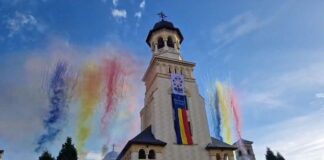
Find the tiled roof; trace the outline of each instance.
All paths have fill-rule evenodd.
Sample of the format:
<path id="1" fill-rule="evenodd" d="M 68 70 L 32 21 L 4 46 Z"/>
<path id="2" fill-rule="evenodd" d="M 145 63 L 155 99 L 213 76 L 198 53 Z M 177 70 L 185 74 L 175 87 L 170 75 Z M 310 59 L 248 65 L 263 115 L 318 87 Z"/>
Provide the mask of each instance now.
<path id="1" fill-rule="evenodd" d="M 150 45 L 149 41 L 153 33 L 154 32 L 155 32 L 162 29 L 166 29 L 171 30 L 177 32 L 177 35 L 178 33 L 180 39 L 180 43 L 182 43 L 183 39 L 183 37 L 179 29 L 179 28 L 174 27 L 174 26 L 171 22 L 164 20 L 160 20 L 162 21 L 157 22 L 154 26 L 152 30 L 150 30 L 148 35 L 146 39 L 146 43 L 150 46 Z"/>
<path id="2" fill-rule="evenodd" d="M 242 139 L 241 139 L 244 144 L 253 144 L 253 142 L 248 140 Z M 239 142 L 237 140 L 233 145 L 235 145 Z"/>
<path id="3" fill-rule="evenodd" d="M 130 147 L 131 145 L 136 144 L 142 144 L 153 145 L 160 146 L 164 146 L 168 143 L 166 143 L 160 140 L 156 139 L 152 132 L 151 126 L 149 126 L 139 134 L 129 141 L 128 142 L 119 155 L 117 159 L 118 160 L 120 160 L 126 152 Z"/>
<path id="4" fill-rule="evenodd" d="M 207 150 L 214 149 L 222 149 L 235 150 L 238 148 L 234 146 L 221 141 L 213 137 L 211 137 L 212 143 L 209 143 L 206 147 Z"/>

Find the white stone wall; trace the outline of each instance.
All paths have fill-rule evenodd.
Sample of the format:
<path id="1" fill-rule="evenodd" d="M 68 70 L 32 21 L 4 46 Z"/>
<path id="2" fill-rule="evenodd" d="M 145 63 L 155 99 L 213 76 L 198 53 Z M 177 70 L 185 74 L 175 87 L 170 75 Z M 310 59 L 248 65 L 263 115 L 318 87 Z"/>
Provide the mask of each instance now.
<path id="1" fill-rule="evenodd" d="M 169 160 L 205 160 L 214 159 L 211 153 L 215 153 L 205 149 L 208 143 L 211 143 L 204 101 L 204 99 L 200 96 L 196 82 L 193 75 L 193 71 L 195 64 L 191 62 L 184 62 L 180 54 L 180 37 L 176 32 L 164 29 L 162 29 L 153 33 L 149 42 L 152 48 L 153 57 L 143 78 L 146 88 L 144 107 L 141 112 L 141 129 L 143 130 L 151 125 L 152 127 L 152 131 L 156 138 L 168 143 L 163 149 L 163 153 L 160 154 L 158 159 Z M 173 119 L 174 120 L 171 95 L 170 72 L 183 74 L 185 77 L 185 87 L 188 104 L 193 140 L 194 145 L 180 145 L 176 144 L 176 137 Z M 172 48 L 166 46 L 166 41 L 168 36 L 171 36 L 176 47 Z M 157 49 L 157 43 L 159 37 L 163 38 L 165 48 Z M 233 156 L 233 152 L 229 150 L 229 155 Z"/>
<path id="2" fill-rule="evenodd" d="M 204 102 L 198 91 L 197 85 L 194 78 L 192 76 L 192 71 L 195 64 L 174 60 L 165 60 L 162 58 L 152 62 L 150 66 L 149 71 L 144 79 L 146 83 L 147 91 L 146 90 L 145 109 L 141 110 L 149 113 L 141 113 L 144 114 L 151 114 L 151 116 L 142 116 L 142 121 L 145 125 L 144 129 L 150 124 L 152 127 L 152 131 L 156 138 L 161 140 L 167 143 L 164 149 L 164 153 L 161 157 L 166 160 L 180 160 L 184 159 L 189 160 L 209 160 L 208 151 L 204 148 L 211 142 L 208 125 Z M 176 144 L 176 136 L 174 128 L 172 103 L 171 99 L 170 76 L 169 70 L 173 72 L 177 71 L 178 73 L 182 72 L 185 76 L 185 86 L 187 98 L 193 137 L 193 141 L 194 145 L 180 145 Z"/>

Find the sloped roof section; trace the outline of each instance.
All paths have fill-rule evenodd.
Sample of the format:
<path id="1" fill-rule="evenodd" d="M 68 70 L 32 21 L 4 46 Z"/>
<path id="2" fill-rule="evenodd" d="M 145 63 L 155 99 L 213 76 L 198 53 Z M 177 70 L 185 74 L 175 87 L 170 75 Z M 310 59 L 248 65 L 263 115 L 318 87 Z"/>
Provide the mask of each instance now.
<path id="1" fill-rule="evenodd" d="M 166 143 L 160 140 L 156 139 L 152 132 L 151 126 L 148 127 L 135 137 L 131 140 L 128 142 L 131 142 L 133 144 L 143 144 L 158 145 L 165 146 L 166 144 Z"/>
<path id="2" fill-rule="evenodd" d="M 131 146 L 131 145 L 136 144 L 154 145 L 157 146 L 164 146 L 168 143 L 166 143 L 160 140 L 156 139 L 152 132 L 151 126 L 148 127 L 128 142 L 121 152 L 118 156 L 117 160 L 120 160 L 126 152 Z"/>
<path id="3" fill-rule="evenodd" d="M 207 150 L 218 149 L 224 149 L 231 150 L 235 150 L 238 148 L 234 146 L 223 142 L 213 137 L 211 137 L 212 143 L 209 143 L 206 147 Z"/>
<path id="4" fill-rule="evenodd" d="M 174 26 L 171 22 L 164 20 L 162 20 L 158 22 L 154 25 L 153 29 L 150 30 L 148 35 L 146 39 L 146 43 L 150 46 L 150 45 L 149 41 L 153 33 L 157 31 L 162 29 L 166 29 L 174 31 L 179 35 L 180 39 L 180 43 L 182 43 L 183 39 L 184 39 L 182 34 L 179 28 L 175 27 Z"/>
<path id="5" fill-rule="evenodd" d="M 107 153 L 103 160 L 116 160 L 118 156 L 118 153 L 116 151 L 112 151 L 108 153 Z"/>
<path id="6" fill-rule="evenodd" d="M 245 144 L 253 144 L 253 142 L 248 140 L 242 139 L 241 139 L 244 145 Z M 238 143 L 239 141 L 236 141 L 233 145 L 239 144 Z"/>

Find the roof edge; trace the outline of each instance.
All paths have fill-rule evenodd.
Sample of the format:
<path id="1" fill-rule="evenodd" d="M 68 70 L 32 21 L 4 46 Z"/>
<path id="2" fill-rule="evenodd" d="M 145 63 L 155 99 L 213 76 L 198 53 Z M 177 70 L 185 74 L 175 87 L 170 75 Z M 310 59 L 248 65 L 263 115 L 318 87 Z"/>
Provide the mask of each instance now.
<path id="1" fill-rule="evenodd" d="M 155 138 L 155 137 L 151 130 L 151 125 L 149 126 L 133 138 L 127 142 L 127 143 L 123 149 L 120 153 L 117 158 L 117 160 L 120 160 L 131 146 L 134 145 L 146 145 L 161 146 L 163 147 L 167 145 L 167 143 Z M 160 141 L 157 143 L 150 142 L 146 142 L 136 141 L 135 139 L 142 134 L 146 132 L 150 132 L 157 141 Z"/>

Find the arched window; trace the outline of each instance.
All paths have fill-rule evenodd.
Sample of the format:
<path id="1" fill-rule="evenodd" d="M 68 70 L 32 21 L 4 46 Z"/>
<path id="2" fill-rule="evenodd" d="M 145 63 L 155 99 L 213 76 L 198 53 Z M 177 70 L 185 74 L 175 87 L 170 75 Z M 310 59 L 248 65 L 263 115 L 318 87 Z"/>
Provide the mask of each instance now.
<path id="1" fill-rule="evenodd" d="M 146 155 L 144 149 L 140 149 L 138 155 L 138 159 L 146 159 Z"/>
<path id="2" fill-rule="evenodd" d="M 240 156 L 242 156 L 242 153 L 239 149 L 238 154 Z"/>
<path id="3" fill-rule="evenodd" d="M 221 158 L 220 154 L 217 153 L 216 156 L 216 160 L 221 160 Z"/>
<path id="4" fill-rule="evenodd" d="M 247 149 L 247 154 L 250 155 L 251 153 L 249 149 Z"/>
<path id="5" fill-rule="evenodd" d="M 169 36 L 167 40 L 167 46 L 173 48 L 174 48 L 174 44 L 172 38 Z"/>
<path id="6" fill-rule="evenodd" d="M 158 49 L 165 47 L 164 46 L 164 42 L 162 38 L 160 36 L 158 39 Z"/>
<path id="7" fill-rule="evenodd" d="M 225 154 L 224 156 L 224 160 L 229 160 L 228 154 Z"/>
<path id="8" fill-rule="evenodd" d="M 150 150 L 148 155 L 148 159 L 155 159 L 156 158 L 155 153 L 155 151 L 154 150 Z"/>
<path id="9" fill-rule="evenodd" d="M 151 46 L 151 47 L 154 52 L 155 48 L 155 44 L 152 43 Z"/>

